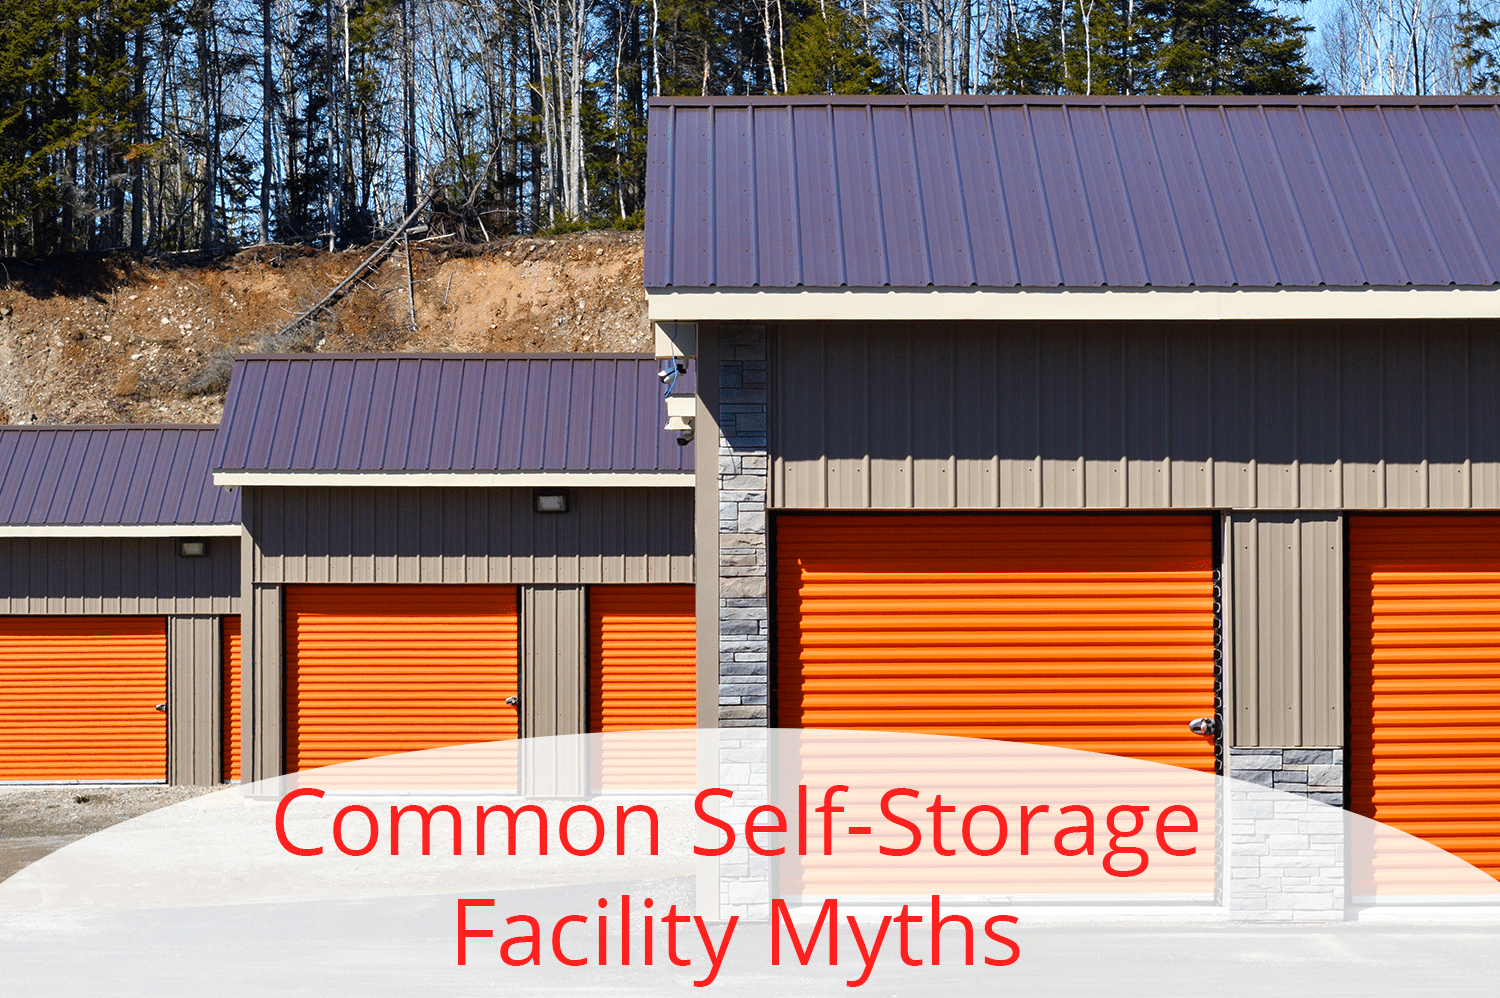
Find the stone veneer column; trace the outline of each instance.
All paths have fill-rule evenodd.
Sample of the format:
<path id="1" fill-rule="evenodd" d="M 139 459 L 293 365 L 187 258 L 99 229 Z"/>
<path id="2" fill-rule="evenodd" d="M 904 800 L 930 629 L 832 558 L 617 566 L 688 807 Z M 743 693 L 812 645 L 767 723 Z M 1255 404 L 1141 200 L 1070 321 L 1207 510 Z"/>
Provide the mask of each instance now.
<path id="1" fill-rule="evenodd" d="M 1228 775 L 1239 783 L 1230 783 L 1227 904 L 1231 919 L 1254 921 L 1337 921 L 1348 917 L 1347 824 L 1344 820 L 1344 749 L 1230 748 Z"/>
<path id="2" fill-rule="evenodd" d="M 718 457 L 719 509 L 719 725 L 723 727 L 761 727 L 769 725 L 769 567 L 766 505 L 768 481 L 768 344 L 765 326 L 722 326 L 719 331 L 719 405 L 720 443 Z"/>

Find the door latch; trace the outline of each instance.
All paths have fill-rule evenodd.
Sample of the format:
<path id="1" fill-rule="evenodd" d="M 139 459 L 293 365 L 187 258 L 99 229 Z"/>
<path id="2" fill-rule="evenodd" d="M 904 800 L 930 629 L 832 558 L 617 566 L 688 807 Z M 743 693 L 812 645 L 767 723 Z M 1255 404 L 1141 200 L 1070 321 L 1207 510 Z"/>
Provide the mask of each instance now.
<path id="1" fill-rule="evenodd" d="M 505 697 L 504 703 L 508 706 L 515 707 L 519 706 L 520 700 L 519 696 L 514 696 Z"/>
<path id="2" fill-rule="evenodd" d="M 1208 737 L 1217 735 L 1219 726 L 1217 720 L 1212 717 L 1198 717 L 1188 723 L 1188 728 L 1193 734 Z"/>
<path id="3" fill-rule="evenodd" d="M 167 713 L 167 703 L 160 703 L 155 705 L 154 709 L 158 712 Z"/>

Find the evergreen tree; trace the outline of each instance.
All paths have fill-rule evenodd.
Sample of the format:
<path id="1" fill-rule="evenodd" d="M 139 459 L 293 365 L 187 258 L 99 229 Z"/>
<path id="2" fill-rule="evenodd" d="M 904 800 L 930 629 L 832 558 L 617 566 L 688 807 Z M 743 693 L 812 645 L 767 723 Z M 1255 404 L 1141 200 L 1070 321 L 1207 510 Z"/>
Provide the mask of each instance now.
<path id="1" fill-rule="evenodd" d="M 858 19 L 831 2 L 820 12 L 813 12 L 796 24 L 790 33 L 786 53 L 786 93 L 833 95 L 886 93 L 887 89 L 882 82 L 883 68 L 870 48 L 864 28 Z"/>
<path id="2" fill-rule="evenodd" d="M 1323 92 L 1306 60 L 1306 35 L 1312 28 L 1300 20 L 1276 14 L 1250 0 L 1147 0 L 1142 11 L 1161 27 L 1163 45 L 1156 63 L 1159 75 L 1154 89 L 1157 93 L 1177 95 L 1303 95 Z"/>

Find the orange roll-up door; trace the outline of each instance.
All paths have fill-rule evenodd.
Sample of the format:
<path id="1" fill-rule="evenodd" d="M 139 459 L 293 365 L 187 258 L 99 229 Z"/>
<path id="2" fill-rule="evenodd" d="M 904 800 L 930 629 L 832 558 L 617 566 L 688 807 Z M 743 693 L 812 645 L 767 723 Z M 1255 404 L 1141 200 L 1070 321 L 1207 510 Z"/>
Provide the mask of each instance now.
<path id="1" fill-rule="evenodd" d="M 286 588 L 286 769 L 291 772 L 360 759 L 443 746 L 517 737 L 517 711 L 503 701 L 517 694 L 517 590 L 510 586 L 383 586 L 325 585 Z"/>
<path id="2" fill-rule="evenodd" d="M 164 617 L 0 616 L 0 780 L 164 780 L 166 775 L 166 715 L 154 709 L 166 700 L 166 626 Z"/>
<path id="3" fill-rule="evenodd" d="M 241 710 L 240 679 L 241 649 L 241 618 L 237 616 L 225 616 L 222 623 L 223 707 L 223 722 L 221 727 L 223 738 L 221 753 L 222 767 L 222 779 L 229 781 L 240 780 Z"/>
<path id="4" fill-rule="evenodd" d="M 784 727 L 859 728 L 1005 739 L 1122 755 L 1213 772 L 1213 743 L 1186 730 L 1192 718 L 1215 715 L 1215 683 L 1212 519 L 1205 516 L 785 515 L 777 519 L 777 722 Z"/>
<path id="5" fill-rule="evenodd" d="M 1500 517 L 1391 516 L 1350 518 L 1350 809 L 1432 842 L 1500 879 Z"/>
<path id="6" fill-rule="evenodd" d="M 594 586 L 589 590 L 590 662 L 589 731 L 602 732 L 696 726 L 696 642 L 693 587 L 689 585 Z"/>

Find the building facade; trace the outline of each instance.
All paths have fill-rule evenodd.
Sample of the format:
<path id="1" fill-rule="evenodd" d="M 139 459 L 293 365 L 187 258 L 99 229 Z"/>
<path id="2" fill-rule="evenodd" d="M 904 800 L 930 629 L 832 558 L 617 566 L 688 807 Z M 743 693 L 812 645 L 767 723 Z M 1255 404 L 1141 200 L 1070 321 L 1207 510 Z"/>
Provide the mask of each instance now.
<path id="1" fill-rule="evenodd" d="M 653 104 L 646 282 L 662 355 L 694 356 L 700 381 L 697 418 L 700 724 L 887 728 L 1038 741 L 1188 765 L 1343 804 L 1441 844 L 1493 873 L 1500 872 L 1500 636 L 1486 602 L 1500 575 L 1500 453 L 1496 367 L 1500 357 L 1500 205 L 1490 172 L 1500 167 L 1500 117 L 1493 99 L 681 99 Z"/>

